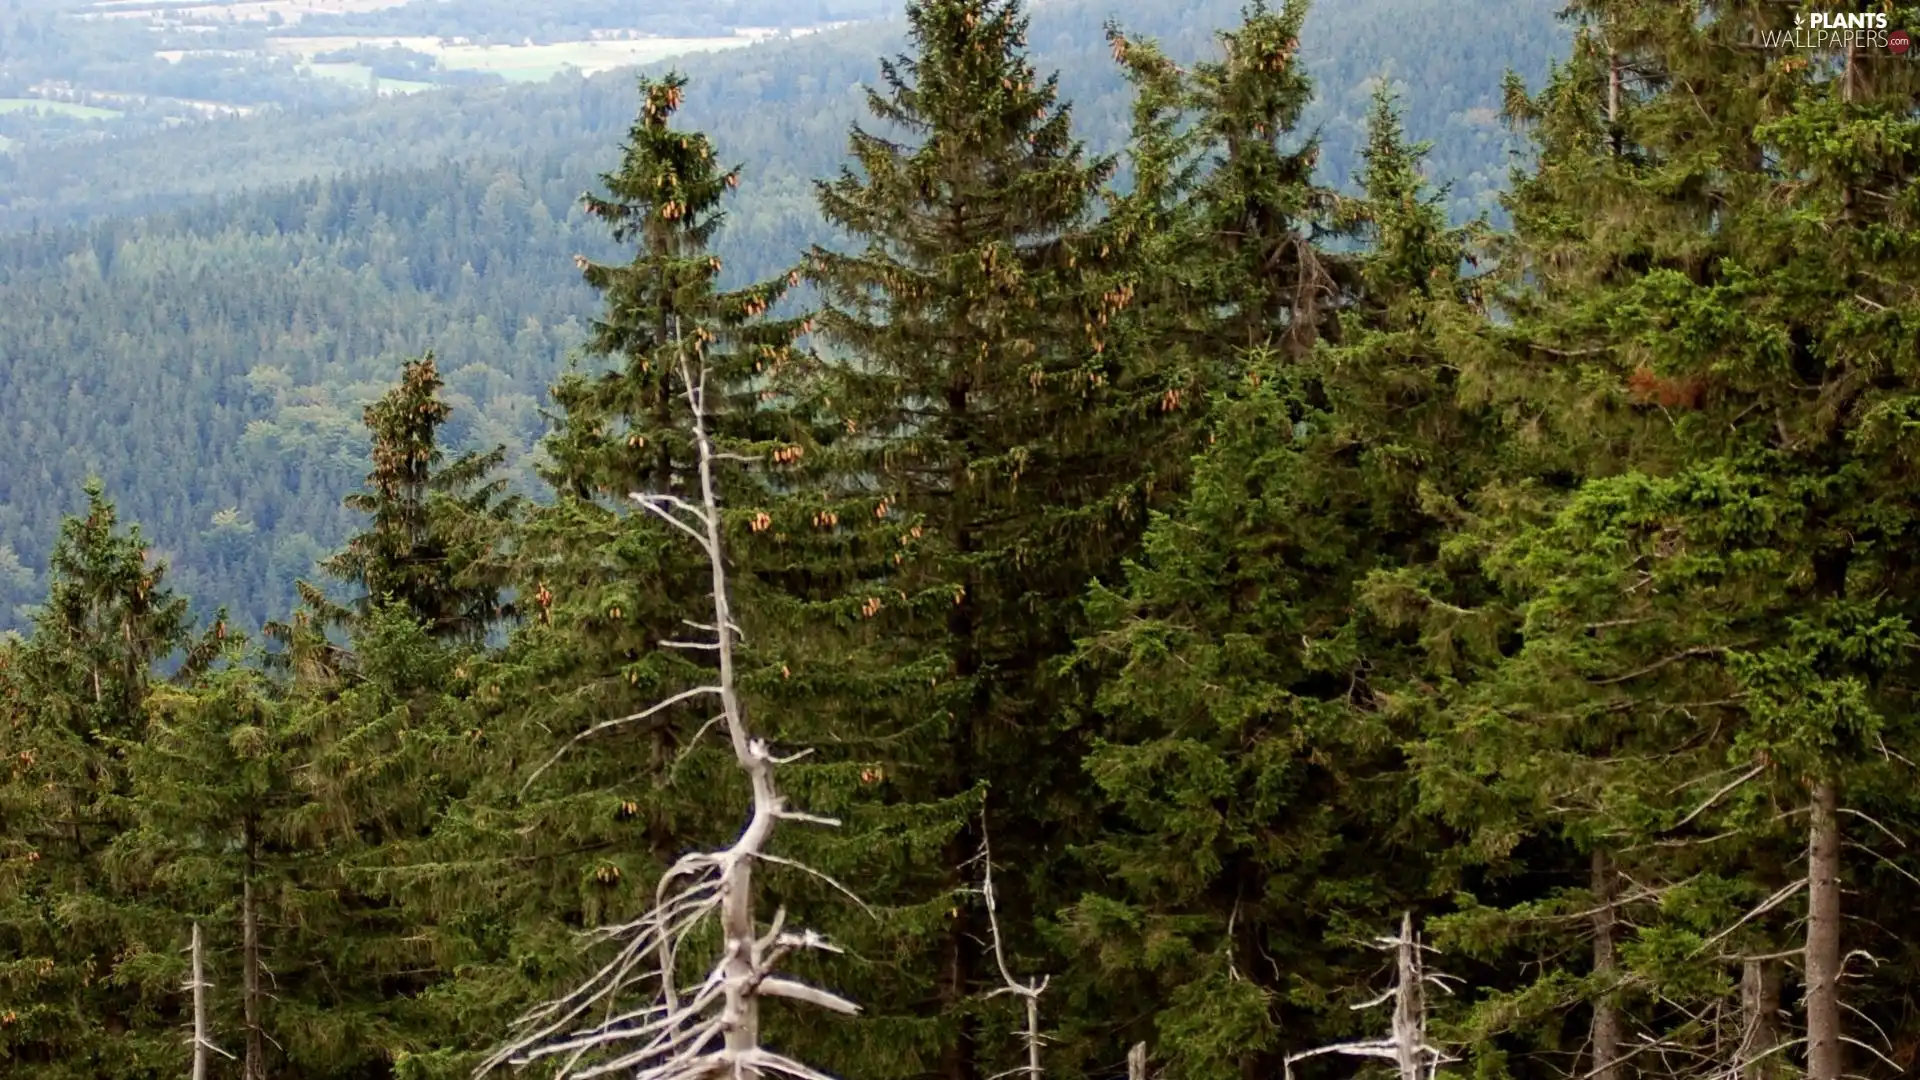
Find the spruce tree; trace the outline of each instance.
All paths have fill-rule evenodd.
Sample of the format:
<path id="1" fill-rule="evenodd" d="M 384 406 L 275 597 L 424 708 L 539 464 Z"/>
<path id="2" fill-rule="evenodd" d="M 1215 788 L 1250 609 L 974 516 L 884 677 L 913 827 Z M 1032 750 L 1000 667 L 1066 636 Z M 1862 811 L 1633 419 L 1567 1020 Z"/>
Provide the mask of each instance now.
<path id="1" fill-rule="evenodd" d="M 1364 1034 L 1348 1006 L 1378 962 L 1367 943 L 1402 910 L 1427 908 L 1436 834 L 1413 813 L 1416 794 L 1399 747 L 1412 737 L 1417 687 L 1451 678 L 1468 653 L 1491 646 L 1405 617 L 1390 597 L 1417 580 L 1461 606 L 1476 601 L 1473 569 L 1446 551 L 1467 499 L 1494 475 L 1501 434 L 1497 416 L 1465 395 L 1445 342 L 1481 319 L 1466 270 L 1470 231 L 1452 226 L 1418 174 L 1424 147 L 1406 145 L 1390 99 L 1375 100 L 1362 192 L 1342 213 L 1371 245 L 1353 261 L 1359 291 L 1343 314 L 1342 343 L 1297 356 L 1262 346 L 1237 361 L 1244 375 L 1219 393 L 1188 498 L 1154 524 L 1123 586 L 1095 587 L 1090 606 L 1095 622 L 1078 662 L 1099 674 L 1108 735 L 1086 764 L 1118 814 L 1090 851 L 1111 886 L 1080 901 L 1071 927 L 1122 1007 L 1152 1001 L 1151 1024 L 1133 1032 L 1180 1076 L 1228 1078 L 1282 1070 L 1284 1054 Z"/>
<path id="2" fill-rule="evenodd" d="M 493 550 L 502 524 L 517 510 L 517 500 L 500 498 L 506 481 L 490 478 L 504 459 L 504 449 L 466 453 L 449 462 L 440 435 L 451 411 L 439 395 L 442 384 L 434 356 L 430 353 L 402 365 L 399 383 L 365 410 L 364 421 L 371 437 L 371 466 L 364 490 L 346 497 L 345 506 L 368 516 L 367 527 L 320 566 L 328 576 L 359 588 L 351 614 L 333 609 L 310 586 L 302 590 L 309 603 L 332 613 L 331 621 L 365 617 L 372 608 L 387 602 L 401 603 L 440 636 L 479 641 L 504 617 L 500 596 L 505 582 Z"/>
<path id="3" fill-rule="evenodd" d="M 1108 28 L 1116 57 L 1126 68 L 1136 89 L 1135 163 L 1140 185 L 1127 202 L 1161 208 L 1170 218 L 1169 233 L 1183 240 L 1161 248 L 1147 286 L 1155 306 L 1184 312 L 1185 329 L 1174 341 L 1199 339 L 1211 364 L 1228 367 L 1251 350 L 1272 347 L 1298 359 L 1323 337 L 1338 339 L 1341 311 L 1355 288 L 1352 262 L 1339 250 L 1351 236 L 1351 223 L 1340 214 L 1340 197 L 1314 176 L 1321 152 L 1317 135 L 1302 132 L 1301 118 L 1313 99 L 1313 84 L 1298 54 L 1309 0 L 1287 0 L 1278 11 L 1257 0 L 1245 9 L 1241 25 L 1218 34 L 1221 57 L 1182 69 L 1172 65 L 1153 43 L 1131 40 L 1118 26 Z"/>
<path id="4" fill-rule="evenodd" d="M 1906 560 L 1886 556 L 1912 543 L 1898 438 L 1887 424 L 1907 395 L 1912 270 L 1913 69 L 1864 51 L 1832 56 L 1754 49 L 1755 31 L 1791 29 L 1789 10 L 1697 11 L 1621 1 L 1582 5 L 1591 21 L 1574 61 L 1539 100 L 1514 102 L 1548 134 L 1535 180 L 1518 190 L 1514 254 L 1533 279 L 1514 307 L 1553 345 L 1571 393 L 1553 406 L 1552 424 L 1596 434 L 1609 455 L 1572 493 L 1536 502 L 1533 519 L 1508 521 L 1488 563 L 1520 621 L 1510 659 L 1459 705 L 1424 770 L 1431 797 L 1498 857 L 1524 855 L 1533 895 L 1511 891 L 1490 906 L 1508 921 L 1472 919 L 1490 956 L 1520 943 L 1552 956 L 1584 937 L 1586 962 L 1553 966 L 1488 1001 L 1477 1033 L 1490 1069 L 1506 1050 L 1566 1055 L 1593 1046 L 1582 1070 L 1618 1076 L 1630 1041 L 1752 1076 L 1791 1058 L 1795 1028 L 1804 1035 L 1808 1076 L 1839 1076 L 1848 1039 L 1865 1042 L 1906 1023 L 1875 975 L 1844 985 L 1837 979 L 1849 949 L 1883 949 L 1867 922 L 1843 921 L 1848 895 L 1876 911 L 1910 891 L 1880 860 L 1841 855 L 1842 820 L 1907 821 L 1912 806 L 1891 774 L 1913 741 L 1903 651 L 1913 620 Z"/>
<path id="5" fill-rule="evenodd" d="M 1057 670 L 1082 625 L 1080 591 L 1135 547 L 1148 510 L 1178 485 L 1198 375 L 1178 357 L 1150 349 L 1150 323 L 1133 319 L 1146 233 L 1124 215 L 1098 216 L 1114 162 L 1085 154 L 1053 77 L 1040 78 L 1026 57 L 1022 5 L 1002 0 L 925 0 L 908 6 L 910 53 L 885 62 L 867 101 L 877 126 L 852 130 L 850 166 L 818 188 L 823 215 L 853 239 L 847 249 L 813 248 L 803 271 L 823 299 L 815 321 L 830 354 L 810 401 L 826 423 L 806 447 L 800 484 L 816 502 L 793 502 L 742 555 L 751 561 L 789 536 L 828 537 L 792 623 L 808 626 L 771 684 L 802 701 L 780 713 L 798 743 L 839 749 L 807 801 L 851 821 L 810 860 L 849 882 L 882 914 L 818 915 L 856 955 L 899 957 L 886 969 L 851 964 L 828 979 L 870 1010 L 813 1057 L 846 1072 L 968 1080 L 993 1074 L 1013 1048 L 1018 1016 L 985 1000 L 1000 983 L 976 889 L 983 835 L 992 836 L 1004 945 L 1018 970 L 1058 970 L 1043 924 L 1079 890 L 1070 850 L 1095 822 L 1092 793 L 1077 763 L 1088 745 L 1088 688 Z M 1060 1034 L 1055 1063 L 1064 1069 L 1093 1051 L 1085 1037 Z"/>
<path id="6" fill-rule="evenodd" d="M 171 927 L 158 939 L 143 917 L 145 897 L 112 875 L 107 859 L 114 838 L 135 825 L 129 753 L 143 735 L 146 703 L 160 663 L 173 662 L 176 680 L 193 679 L 217 654 L 224 621 L 195 637 L 187 602 L 166 585 L 166 566 L 152 561 L 138 528 L 122 529 L 98 481 L 87 484 L 87 513 L 66 520 L 50 561 L 51 590 L 26 641 L 7 650 L 6 686 L 8 771 L 4 798 L 8 888 L 0 896 L 0 927 L 8 974 L 0 1042 L 8 1056 L 50 1077 L 130 1078 L 179 1067 L 179 1046 L 165 1022 L 178 1009 L 177 987 L 153 974 L 146 955 L 171 944 Z"/>
<path id="7" fill-rule="evenodd" d="M 557 497 L 529 512 L 513 534 L 513 570 L 520 622 L 503 650 L 456 664 L 456 687 L 474 750 L 454 803 L 416 855 L 427 866 L 392 871 L 435 923 L 435 944 L 464 963 L 463 979 L 435 991 L 436 1006 L 468 1030 L 502 1031 L 518 1009 L 573 980 L 596 957 L 582 954 L 575 930 L 650 906 L 650 885 L 681 847 L 730 828 L 701 793 L 734 766 L 718 746 L 692 746 L 708 717 L 681 712 L 623 724 L 652 703 L 702 681 L 711 657 L 674 646 L 710 585 L 705 559 L 668 526 L 632 505 L 632 492 L 683 493 L 695 466 L 677 360 L 682 350 L 707 360 L 716 438 L 730 454 L 770 454 L 760 403 L 797 363 L 789 349 L 800 323 L 769 315 L 791 283 L 787 278 L 723 290 L 721 261 L 708 250 L 740 171 L 722 166 L 708 137 L 673 126 L 686 80 L 672 75 L 640 81 L 641 104 L 616 169 L 584 203 L 634 255 L 625 265 L 578 260 L 582 275 L 605 299 L 585 360 L 555 385 L 553 429 L 544 444 L 543 476 Z M 415 1054 L 408 1063 L 414 1075 L 459 1075 L 484 1045 Z M 751 492 L 728 485 L 729 507 Z"/>
<path id="8" fill-rule="evenodd" d="M 141 889 L 147 930 L 168 947 L 143 953 L 143 980 L 176 988 L 186 979 L 190 960 L 185 950 L 193 924 L 200 925 L 216 1042 L 235 1054 L 239 1077 L 264 1080 L 283 1056 L 285 1040 L 273 1017 L 277 1004 L 302 997 L 285 944 L 287 927 L 298 924 L 287 909 L 289 860 L 277 834 L 294 797 L 284 719 L 271 686 L 258 671 L 239 665 L 212 675 L 196 687 L 158 688 L 147 704 L 148 721 L 141 739 L 129 749 L 133 826 L 114 840 L 110 860 L 116 878 Z M 172 1033 L 156 1024 L 155 1038 Z"/>

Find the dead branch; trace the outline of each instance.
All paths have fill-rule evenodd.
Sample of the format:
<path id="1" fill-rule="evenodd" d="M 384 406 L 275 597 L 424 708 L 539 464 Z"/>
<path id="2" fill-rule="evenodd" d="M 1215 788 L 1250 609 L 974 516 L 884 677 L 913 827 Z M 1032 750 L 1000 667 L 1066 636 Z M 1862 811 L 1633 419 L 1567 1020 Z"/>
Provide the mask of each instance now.
<path id="1" fill-rule="evenodd" d="M 576 988 L 529 1011 L 512 1026 L 518 1033 L 479 1066 L 476 1076 L 507 1066 L 557 1059 L 556 1078 L 588 1078 L 620 1072 L 642 1080 L 754 1080 L 771 1073 L 797 1080 L 832 1080 L 818 1071 L 760 1044 L 760 1004 L 764 998 L 783 998 L 847 1015 L 860 1008 L 840 995 L 774 973 L 779 961 L 797 949 L 838 951 L 815 931 L 787 931 L 782 908 L 763 932 L 756 920 L 753 868 L 760 861 L 796 867 L 845 889 L 813 870 L 767 850 L 781 820 L 832 825 L 837 822 L 789 809 L 775 782 L 776 767 L 801 755 L 776 756 L 746 723 L 735 685 L 734 646 L 742 638 L 733 619 L 714 470 L 719 457 L 706 427 L 708 366 L 691 366 L 683 348 L 678 357 L 698 456 L 699 503 L 668 495 L 633 494 L 639 506 L 693 537 L 709 558 L 713 622 L 694 625 L 715 635 L 701 647 L 715 655 L 717 669 L 713 683 L 676 694 L 639 714 L 594 726 L 571 740 L 561 753 L 589 734 L 649 717 L 694 697 L 717 697 L 738 766 L 752 788 L 752 815 L 734 843 L 723 850 L 685 854 L 661 876 L 652 908 L 637 918 L 590 933 L 589 943 L 619 943 L 614 957 Z M 699 984 L 681 985 L 683 960 L 698 931 L 717 925 L 721 942 Z"/>
<path id="2" fill-rule="evenodd" d="M 1042 1072 L 1040 1050 L 1043 1041 L 1039 1029 L 1039 1000 L 1050 980 L 1045 977 L 1033 983 L 1022 983 L 1012 977 L 1005 958 L 1002 937 L 997 920 L 997 906 L 992 877 L 993 868 L 984 811 L 981 820 L 982 842 L 979 858 L 983 867 L 981 891 L 988 916 L 992 952 L 1004 985 L 987 994 L 989 998 L 1011 993 L 1025 1002 L 1026 1026 L 1022 1033 L 1028 1056 L 1027 1065 L 997 1075 L 989 1080 L 1024 1073 L 1032 1080 L 1038 1080 Z"/>
<path id="3" fill-rule="evenodd" d="M 1410 912 L 1403 915 L 1399 936 L 1379 938 L 1376 945 L 1396 955 L 1396 977 L 1391 989 L 1375 999 L 1352 1007 L 1361 1010 L 1391 1001 L 1394 1006 L 1391 1035 L 1383 1039 L 1346 1041 L 1288 1055 L 1282 1060 L 1286 1080 L 1292 1080 L 1292 1065 L 1297 1061 L 1326 1054 L 1379 1058 L 1394 1061 L 1400 1080 L 1432 1080 L 1441 1065 L 1457 1060 L 1427 1042 L 1424 985 L 1431 980 L 1444 989 L 1444 984 L 1424 972 L 1422 951 L 1430 951 L 1415 937 Z"/>
<path id="4" fill-rule="evenodd" d="M 205 992 L 212 985 L 205 981 L 203 973 L 203 955 L 199 923 L 195 922 L 192 926 L 191 945 L 191 978 L 182 988 L 191 992 L 193 1007 L 193 1031 L 190 1042 L 193 1051 L 192 1062 L 192 1080 L 206 1080 L 208 1059 L 207 1054 L 209 1050 L 233 1061 L 233 1056 L 210 1041 L 208 1026 Z"/>
<path id="5" fill-rule="evenodd" d="M 1716 804 L 1727 795 L 1764 772 L 1767 766 L 1763 764 L 1754 767 L 1716 791 L 1705 801 L 1672 826 L 1668 831 L 1676 830 L 1686 825 Z"/>

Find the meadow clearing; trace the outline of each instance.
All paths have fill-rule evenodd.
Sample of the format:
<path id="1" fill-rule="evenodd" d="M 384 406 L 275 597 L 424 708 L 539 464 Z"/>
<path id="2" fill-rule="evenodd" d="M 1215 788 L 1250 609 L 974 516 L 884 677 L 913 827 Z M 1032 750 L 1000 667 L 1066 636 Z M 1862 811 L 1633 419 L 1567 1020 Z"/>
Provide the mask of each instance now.
<path id="1" fill-rule="evenodd" d="M 549 44 L 503 45 L 452 44 L 432 37 L 276 37 L 268 40 L 268 50 L 285 55 L 297 55 L 305 59 L 322 53 L 364 45 L 381 46 L 396 45 L 436 57 L 445 68 L 494 72 L 513 82 L 535 82 L 547 80 L 570 66 L 587 74 L 647 63 L 683 54 L 733 48 L 751 44 L 756 38 L 742 35 L 724 37 L 654 38 L 560 42 Z M 312 65 L 315 70 L 331 66 L 349 67 L 358 65 Z"/>
<path id="2" fill-rule="evenodd" d="M 62 115 L 81 119 L 100 120 L 116 118 L 124 114 L 117 110 L 73 103 L 34 98 L 0 98 L 0 113 L 35 112 L 47 115 Z"/>

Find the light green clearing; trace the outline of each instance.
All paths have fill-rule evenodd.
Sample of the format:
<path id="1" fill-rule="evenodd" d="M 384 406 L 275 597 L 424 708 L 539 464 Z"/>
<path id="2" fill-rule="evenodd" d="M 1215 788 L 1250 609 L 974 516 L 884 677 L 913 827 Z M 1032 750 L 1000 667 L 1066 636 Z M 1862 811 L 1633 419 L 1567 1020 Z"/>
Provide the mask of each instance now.
<path id="1" fill-rule="evenodd" d="M 306 65 L 305 69 L 318 76 L 360 87 L 367 87 L 371 75 L 371 69 L 365 65 L 354 63 L 322 63 Z M 384 94 L 408 94 L 435 89 L 433 83 L 383 78 L 379 82 L 379 91 Z"/>
<path id="2" fill-rule="evenodd" d="M 269 40 L 270 51 L 299 54 L 308 59 L 317 54 L 362 44 L 381 46 L 395 43 L 437 57 L 445 68 L 493 72 L 512 82 L 538 82 L 548 80 L 570 66 L 588 75 L 620 67 L 645 64 L 680 55 L 733 48 L 753 44 L 753 37 L 744 36 L 730 37 L 644 39 L 628 41 L 579 41 L 537 45 L 452 45 L 430 38 L 279 37 Z M 333 65 L 312 65 L 317 70 Z"/>
<path id="3" fill-rule="evenodd" d="M 57 114 L 92 120 L 117 118 L 123 115 L 122 111 L 72 103 L 30 98 L 0 98 L 0 113 L 29 112 L 39 112 L 47 114 Z"/>
<path id="4" fill-rule="evenodd" d="M 10 152 L 17 143 L 13 140 L 4 135 L 0 135 L 0 153 Z"/>
<path id="5" fill-rule="evenodd" d="M 747 38 L 691 38 L 600 42 L 586 41 L 527 46 L 454 46 L 439 52 L 442 64 L 450 68 L 489 71 L 515 82 L 543 82 L 571 66 L 588 75 L 624 66 L 644 64 L 683 54 L 739 47 L 751 43 Z"/>

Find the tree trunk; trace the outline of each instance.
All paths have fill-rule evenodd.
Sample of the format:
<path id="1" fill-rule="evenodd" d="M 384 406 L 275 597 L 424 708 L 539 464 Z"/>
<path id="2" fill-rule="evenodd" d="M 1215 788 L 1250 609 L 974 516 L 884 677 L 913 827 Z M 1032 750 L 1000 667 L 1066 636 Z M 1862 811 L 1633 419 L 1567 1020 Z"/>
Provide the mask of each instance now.
<path id="1" fill-rule="evenodd" d="M 975 443 L 970 431 L 971 381 L 962 362 L 957 364 L 944 392 L 951 449 L 946 530 L 955 549 L 964 560 L 960 590 L 946 618 L 947 640 L 954 653 L 954 676 L 966 690 L 966 712 L 957 718 L 948 742 L 952 780 L 945 794 L 964 792 L 976 774 L 976 740 L 986 728 L 988 696 L 980 679 L 981 668 L 976 615 L 980 587 L 971 560 L 980 545 L 966 511 L 966 492 Z M 939 994 L 940 1016 L 948 1017 L 963 1009 L 970 993 L 979 940 L 969 906 L 962 903 L 950 924 Z M 968 1012 L 961 1015 L 955 1036 L 946 1046 L 941 1067 L 942 1080 L 978 1080 L 977 1022 Z M 960 870 L 979 848 L 970 825 L 963 826 L 947 847 L 947 866 L 957 887 Z M 956 240 L 966 239 L 966 226 L 960 206 L 954 206 L 951 227 Z"/>
<path id="2" fill-rule="evenodd" d="M 1609 852 L 1597 848 L 1592 855 L 1591 871 L 1596 907 L 1593 917 L 1593 970 L 1597 980 L 1609 983 L 1616 972 L 1617 918 L 1615 906 L 1618 880 Z M 1616 997 L 1609 988 L 1594 1000 L 1591 1035 L 1592 1045 L 1592 1080 L 1623 1080 L 1623 1068 L 1619 1065 L 1622 1028 Z"/>
<path id="3" fill-rule="evenodd" d="M 1607 118 L 1611 148 L 1614 156 L 1619 156 L 1623 149 L 1623 138 L 1619 123 L 1619 109 L 1622 84 L 1622 68 L 1618 53 L 1609 45 L 1608 54 L 1609 80 L 1607 106 Z"/>
<path id="4" fill-rule="evenodd" d="M 243 984 L 243 1005 L 246 1034 L 243 1073 L 245 1080 L 265 1080 L 264 1041 L 261 1019 L 260 951 L 257 914 L 254 895 L 257 843 L 256 823 L 249 820 L 246 826 L 242 909 Z"/>
<path id="5" fill-rule="evenodd" d="M 1400 1080 L 1425 1080 L 1425 1038 L 1424 969 L 1410 913 L 1404 913 L 1396 954 L 1397 964 L 1392 1031 L 1397 1070 Z"/>
<path id="6" fill-rule="evenodd" d="M 209 1045 L 207 1026 L 200 926 L 196 921 L 192 927 L 191 954 L 191 967 L 194 1037 L 192 1064 L 192 1080 L 206 1080 L 207 1068 L 207 1049 Z"/>
<path id="7" fill-rule="evenodd" d="M 1807 1080 L 1840 1080 L 1843 1070 L 1840 1013 L 1837 982 L 1842 960 L 1840 914 L 1840 836 L 1836 790 L 1832 781 L 1820 780 L 1813 788 L 1809 847 L 1808 914 L 1805 947 L 1807 1039 L 1808 1043 Z"/>
<path id="8" fill-rule="evenodd" d="M 1741 987 L 1742 1042 L 1737 1067 L 1737 1080 L 1767 1080 L 1777 1074 L 1776 1059 L 1771 1054 L 1780 1043 L 1777 1019 L 1780 1008 L 1783 976 L 1778 960 L 1748 959 L 1743 964 Z"/>

